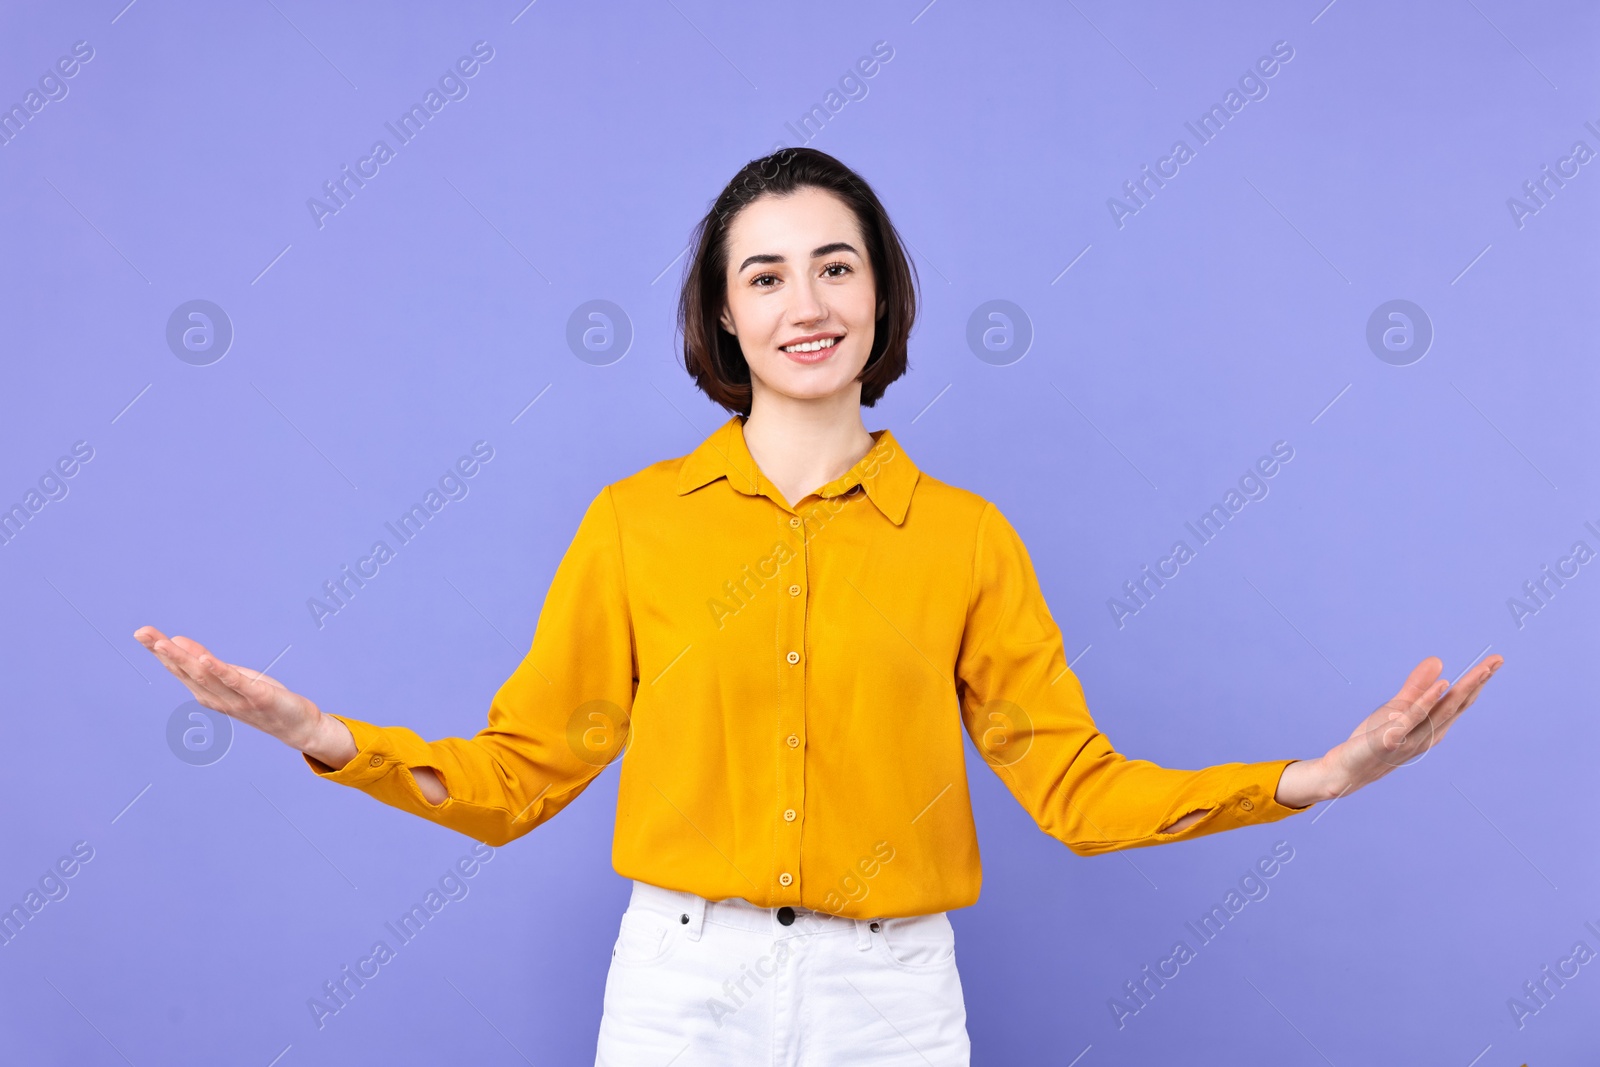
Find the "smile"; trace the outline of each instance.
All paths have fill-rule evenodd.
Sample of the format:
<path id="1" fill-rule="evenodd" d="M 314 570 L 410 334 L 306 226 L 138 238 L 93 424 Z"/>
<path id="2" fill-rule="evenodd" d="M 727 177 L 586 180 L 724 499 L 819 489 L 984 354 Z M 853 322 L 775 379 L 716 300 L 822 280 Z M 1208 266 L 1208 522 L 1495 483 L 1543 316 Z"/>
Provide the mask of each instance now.
<path id="1" fill-rule="evenodd" d="M 781 347 L 780 350 L 789 353 L 807 353 L 820 351 L 833 347 L 840 338 L 831 337 L 805 343 Z"/>

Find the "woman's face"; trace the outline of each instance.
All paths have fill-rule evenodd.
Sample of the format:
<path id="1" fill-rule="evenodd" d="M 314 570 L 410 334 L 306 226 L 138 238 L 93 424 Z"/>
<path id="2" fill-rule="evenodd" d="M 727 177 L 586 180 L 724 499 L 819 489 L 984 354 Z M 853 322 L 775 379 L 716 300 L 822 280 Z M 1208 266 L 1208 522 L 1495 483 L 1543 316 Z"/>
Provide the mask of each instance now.
<path id="1" fill-rule="evenodd" d="M 804 187 L 787 196 L 764 195 L 743 208 L 729 227 L 727 297 L 720 323 L 737 338 L 751 372 L 753 399 L 767 389 L 797 399 L 817 399 L 852 390 L 859 403 L 860 383 L 856 381 L 870 354 L 878 310 L 875 280 L 860 228 L 853 212 L 835 194 L 813 187 Z M 795 351 L 797 344 L 815 351 Z"/>

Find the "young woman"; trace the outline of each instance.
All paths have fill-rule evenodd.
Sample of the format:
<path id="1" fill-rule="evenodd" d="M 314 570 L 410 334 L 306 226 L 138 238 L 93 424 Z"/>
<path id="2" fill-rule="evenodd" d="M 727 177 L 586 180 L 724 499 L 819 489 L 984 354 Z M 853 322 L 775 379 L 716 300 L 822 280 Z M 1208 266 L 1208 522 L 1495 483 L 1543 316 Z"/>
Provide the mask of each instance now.
<path id="1" fill-rule="evenodd" d="M 967 1064 L 969 1044 L 948 910 L 975 902 L 981 874 L 963 762 L 963 732 L 1042 828 L 1081 855 L 1166 843 L 1282 818 L 1367 785 L 1438 742 L 1502 660 L 1488 656 L 1450 689 L 1434 656 L 1421 661 L 1392 699 L 1323 756 L 1178 770 L 1120 756 L 1092 720 L 1021 539 L 994 504 L 921 471 L 888 430 L 867 431 L 861 416 L 906 369 L 915 280 L 895 230 L 868 183 L 827 154 L 796 148 L 751 162 L 736 175 L 699 225 L 678 311 L 688 374 L 731 417 L 687 456 L 664 460 L 598 490 L 549 586 L 528 654 L 491 701 L 487 726 L 473 737 L 427 741 L 410 730 L 325 712 L 268 677 L 219 661 L 197 642 L 142 626 L 134 635 L 206 705 L 266 731 L 302 752 L 315 773 L 495 846 L 521 837 L 569 804 L 621 754 L 614 868 L 634 882 L 606 985 L 597 1064 Z"/>

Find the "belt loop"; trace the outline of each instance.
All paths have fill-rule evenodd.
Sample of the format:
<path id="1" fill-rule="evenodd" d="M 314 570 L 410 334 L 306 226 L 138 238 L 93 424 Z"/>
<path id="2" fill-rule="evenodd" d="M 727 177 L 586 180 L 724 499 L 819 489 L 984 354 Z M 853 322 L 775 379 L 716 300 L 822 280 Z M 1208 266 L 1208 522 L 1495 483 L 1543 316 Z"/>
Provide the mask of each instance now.
<path id="1" fill-rule="evenodd" d="M 869 920 L 855 919 L 854 923 L 856 931 L 856 946 L 858 950 L 865 951 L 871 949 L 871 939 L 872 935 Z"/>
<path id="2" fill-rule="evenodd" d="M 706 899 L 691 893 L 686 893 L 687 900 L 685 904 L 688 920 L 686 933 L 690 941 L 698 941 L 701 935 L 708 903 Z"/>

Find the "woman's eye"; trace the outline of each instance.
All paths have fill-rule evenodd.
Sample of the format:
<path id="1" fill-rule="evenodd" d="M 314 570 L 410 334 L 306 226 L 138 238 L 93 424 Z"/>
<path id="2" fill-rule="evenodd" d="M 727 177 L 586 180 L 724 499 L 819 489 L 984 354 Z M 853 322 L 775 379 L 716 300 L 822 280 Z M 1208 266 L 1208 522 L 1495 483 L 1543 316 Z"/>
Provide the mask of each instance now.
<path id="1" fill-rule="evenodd" d="M 853 271 L 852 267 L 843 263 L 832 263 L 823 268 L 824 274 L 831 278 L 838 278 Z M 769 281 L 775 283 L 780 280 L 776 275 L 768 273 L 753 277 L 750 282 L 752 286 L 763 288 L 772 288 L 771 284 L 762 284 Z M 836 271 L 840 273 L 831 273 Z"/>

